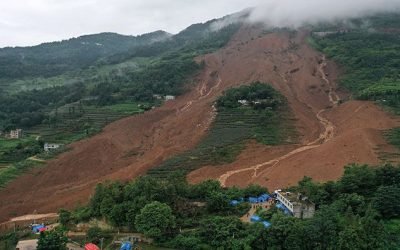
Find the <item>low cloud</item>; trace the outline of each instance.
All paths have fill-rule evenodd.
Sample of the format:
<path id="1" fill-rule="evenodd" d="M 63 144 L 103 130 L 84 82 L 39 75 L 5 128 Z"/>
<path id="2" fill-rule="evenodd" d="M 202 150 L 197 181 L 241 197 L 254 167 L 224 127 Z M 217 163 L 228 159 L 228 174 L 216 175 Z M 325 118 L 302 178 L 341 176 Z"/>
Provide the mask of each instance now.
<path id="1" fill-rule="evenodd" d="M 271 27 L 286 27 L 297 28 L 307 23 L 314 24 L 318 22 L 335 21 L 335 20 L 360 17 L 366 15 L 382 12 L 387 12 L 400 11 L 400 0 L 317 0 L 267 0 L 253 9 L 250 14 L 249 19 L 252 22 L 261 22 Z"/>

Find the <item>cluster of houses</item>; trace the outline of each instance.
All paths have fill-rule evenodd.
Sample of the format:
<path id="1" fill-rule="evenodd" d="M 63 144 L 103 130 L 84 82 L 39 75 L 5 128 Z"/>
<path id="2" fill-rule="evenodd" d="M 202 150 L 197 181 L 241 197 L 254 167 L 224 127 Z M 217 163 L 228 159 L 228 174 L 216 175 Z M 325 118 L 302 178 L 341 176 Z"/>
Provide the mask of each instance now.
<path id="1" fill-rule="evenodd" d="M 172 95 L 167 95 L 163 96 L 159 94 L 154 94 L 153 97 L 154 98 L 158 100 L 164 100 L 166 101 L 175 100 L 176 97 Z"/>
<path id="2" fill-rule="evenodd" d="M 346 29 L 338 29 L 340 30 L 331 31 L 327 31 L 313 32 L 312 35 L 322 38 L 333 34 L 344 34 L 349 32 L 352 30 Z"/>
<path id="3" fill-rule="evenodd" d="M 2 136 L 9 139 L 19 139 L 23 137 L 23 130 L 21 129 L 14 129 L 16 130 L 11 130 L 8 132 L 1 132 L 0 130 L 0 136 Z"/>
<path id="4" fill-rule="evenodd" d="M 16 129 L 8 132 L 0 132 L 0 136 L 2 136 L 8 139 L 19 139 L 23 138 L 23 130 L 21 129 Z M 53 143 L 45 143 L 43 147 L 43 149 L 45 152 L 49 152 L 60 148 L 63 147 L 63 144 Z"/>
<path id="5" fill-rule="evenodd" d="M 287 192 L 281 190 L 277 190 L 272 194 L 263 194 L 258 197 L 250 197 L 246 199 L 242 198 L 235 200 L 231 200 L 230 203 L 231 206 L 235 206 L 243 202 L 248 202 L 252 204 L 261 204 L 266 202 L 270 202 L 276 206 L 280 210 L 284 213 L 288 215 L 303 219 L 312 218 L 315 212 L 315 204 L 306 197 L 299 193 L 295 193 Z M 250 220 L 252 222 L 263 222 L 259 216 L 253 215 Z M 271 224 L 265 223 L 263 224 L 267 227 Z"/>

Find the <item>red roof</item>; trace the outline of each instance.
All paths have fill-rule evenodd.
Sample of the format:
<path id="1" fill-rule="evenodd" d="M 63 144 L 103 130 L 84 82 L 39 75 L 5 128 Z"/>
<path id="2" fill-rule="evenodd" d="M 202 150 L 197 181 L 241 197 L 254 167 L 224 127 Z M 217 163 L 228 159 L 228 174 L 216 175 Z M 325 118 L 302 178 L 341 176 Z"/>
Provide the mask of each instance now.
<path id="1" fill-rule="evenodd" d="M 47 228 L 43 227 L 39 229 L 39 233 L 40 232 L 46 231 L 46 229 Z"/>
<path id="2" fill-rule="evenodd" d="M 92 243 L 89 243 L 85 245 L 85 250 L 100 250 L 100 248 L 96 246 L 96 245 Z"/>

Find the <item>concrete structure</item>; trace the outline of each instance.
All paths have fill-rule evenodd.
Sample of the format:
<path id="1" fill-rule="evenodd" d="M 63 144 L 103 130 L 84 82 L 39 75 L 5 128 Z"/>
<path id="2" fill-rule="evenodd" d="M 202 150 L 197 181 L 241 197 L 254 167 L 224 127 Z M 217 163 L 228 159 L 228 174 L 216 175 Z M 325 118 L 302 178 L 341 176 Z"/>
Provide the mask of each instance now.
<path id="1" fill-rule="evenodd" d="M 13 139 L 18 139 L 22 138 L 23 134 L 23 133 L 22 129 L 18 129 L 14 130 L 11 130 L 10 133 L 10 138 Z"/>
<path id="2" fill-rule="evenodd" d="M 293 215 L 294 217 L 306 219 L 304 218 L 311 218 L 314 216 L 315 210 L 315 204 L 311 202 L 308 198 L 308 197 L 303 196 L 299 193 L 297 194 L 289 192 L 284 192 L 280 190 L 276 190 L 275 192 L 277 200 L 281 202 Z"/>
<path id="3" fill-rule="evenodd" d="M 63 146 L 63 144 L 49 143 L 45 143 L 44 146 L 44 151 L 47 152 L 57 149 L 58 149 Z"/>
<path id="4" fill-rule="evenodd" d="M 27 240 L 19 241 L 16 247 L 16 250 L 36 250 L 37 248 L 38 240 L 36 239 L 32 240 Z"/>
<path id="5" fill-rule="evenodd" d="M 171 95 L 166 95 L 165 98 L 166 101 L 173 100 L 175 100 L 175 96 Z"/>

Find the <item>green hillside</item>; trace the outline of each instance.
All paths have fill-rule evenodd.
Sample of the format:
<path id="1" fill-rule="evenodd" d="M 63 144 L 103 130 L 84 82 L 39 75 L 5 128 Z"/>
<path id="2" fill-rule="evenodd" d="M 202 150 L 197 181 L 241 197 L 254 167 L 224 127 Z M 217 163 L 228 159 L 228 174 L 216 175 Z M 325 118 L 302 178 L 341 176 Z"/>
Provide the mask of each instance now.
<path id="1" fill-rule="evenodd" d="M 138 47 L 167 39 L 171 35 L 162 31 L 155 32 L 139 36 L 125 36 L 113 33 L 104 33 L 93 35 L 88 35 L 59 42 L 46 43 L 37 46 L 29 47 L 4 48 L 0 50 L 0 78 L 5 79 L 9 79 L 31 77 L 46 77 L 58 75 L 66 72 L 80 69 L 99 63 L 99 59 L 111 56 L 112 55 L 125 52 Z"/>
<path id="2" fill-rule="evenodd" d="M 296 134 L 292 119 L 293 119 L 284 97 L 269 85 L 257 82 L 247 86 L 242 86 L 238 88 L 233 88 L 227 91 L 216 101 L 217 115 L 206 136 L 195 148 L 177 156 L 171 158 L 167 160 L 159 166 L 150 170 L 147 174 L 157 177 L 164 178 L 173 172 L 189 172 L 203 166 L 212 165 L 218 165 L 233 162 L 238 154 L 244 149 L 244 144 L 250 140 L 254 140 L 267 145 L 275 145 L 295 142 Z M 247 100 L 249 105 L 243 105 L 238 102 L 240 100 Z"/>
<path id="3" fill-rule="evenodd" d="M 313 36 L 312 44 L 313 44 L 324 53 L 337 62 L 344 68 L 344 74 L 340 80 L 341 86 L 349 90 L 353 93 L 355 98 L 366 100 L 374 100 L 381 104 L 389 107 L 397 113 L 400 113 L 400 32 L 392 29 L 400 27 L 400 14 L 386 14 L 363 19 L 350 20 L 348 24 L 342 24 L 331 27 L 319 27 L 315 30 L 322 31 L 328 31 L 333 33 L 323 37 Z"/>

